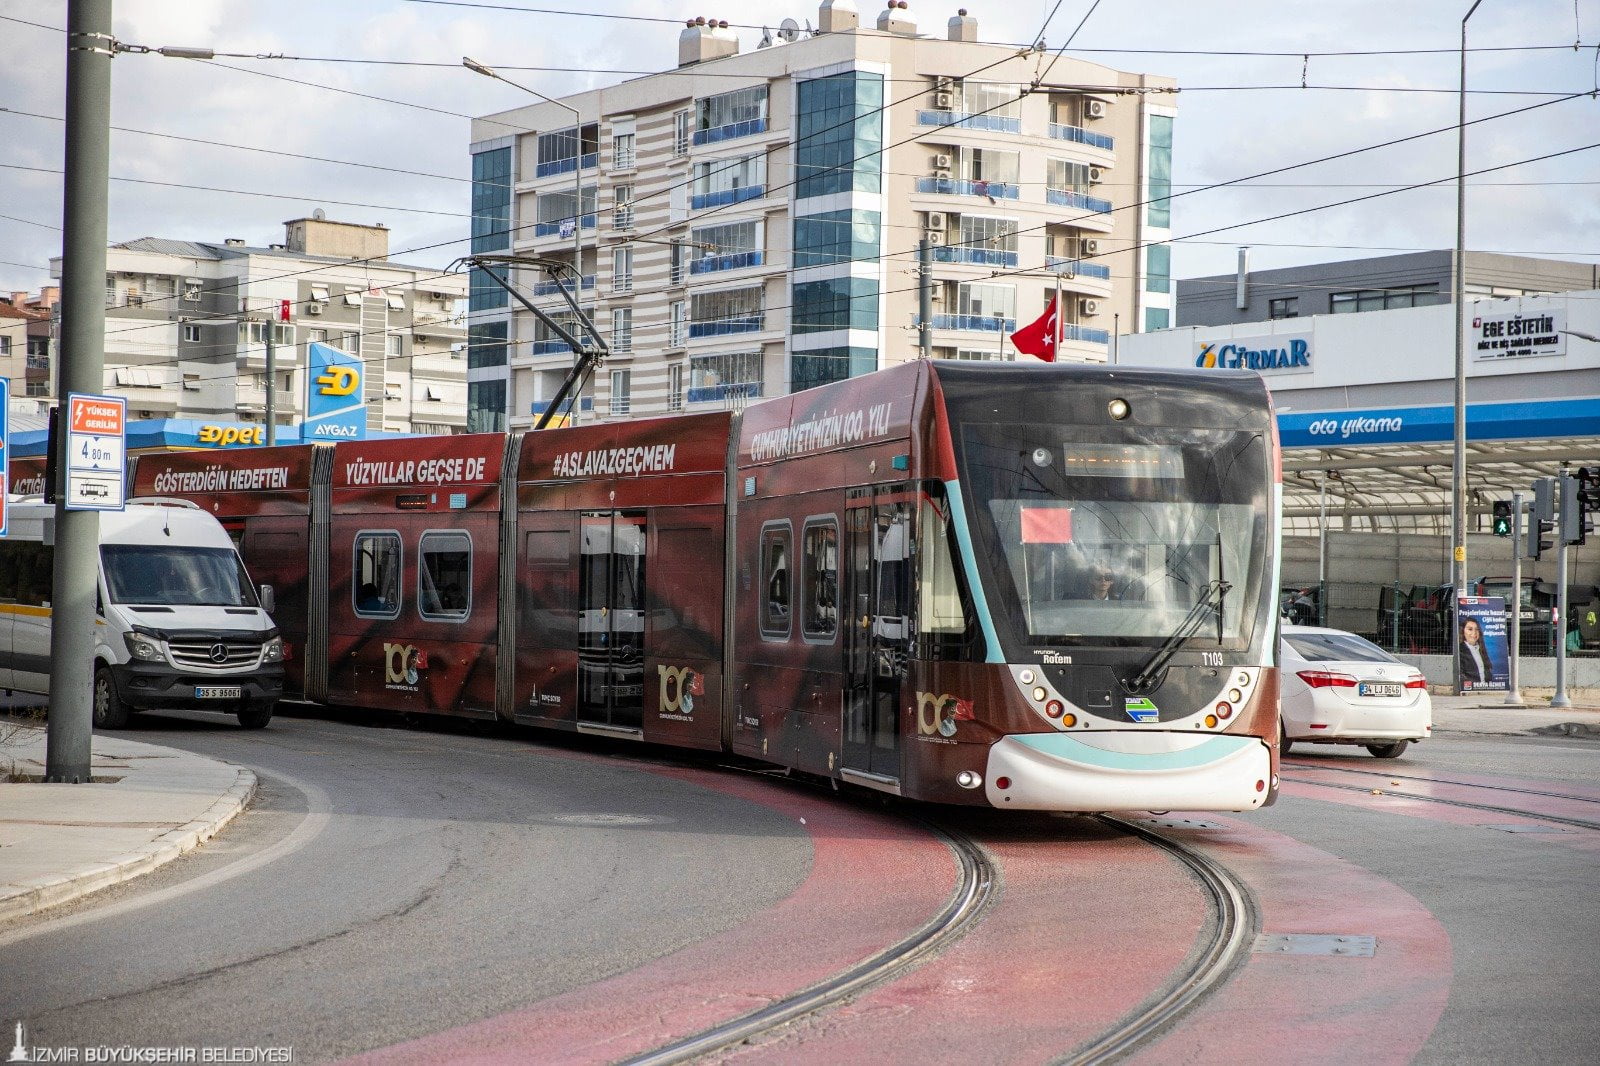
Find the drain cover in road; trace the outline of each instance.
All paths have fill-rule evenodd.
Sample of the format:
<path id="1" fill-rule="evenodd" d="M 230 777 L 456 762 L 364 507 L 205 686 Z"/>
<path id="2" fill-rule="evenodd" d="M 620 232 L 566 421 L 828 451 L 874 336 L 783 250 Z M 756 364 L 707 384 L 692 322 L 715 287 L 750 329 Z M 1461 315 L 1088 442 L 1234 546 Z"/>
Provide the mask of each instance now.
<path id="1" fill-rule="evenodd" d="M 1257 935 L 1252 949 L 1255 953 L 1360 957 L 1371 957 L 1375 954 L 1376 937 L 1365 935 L 1318 934 L 1277 934 L 1263 933 Z"/>
<path id="2" fill-rule="evenodd" d="M 620 827 L 671 824 L 674 820 L 666 817 L 615 813 L 578 813 L 580 814 L 557 815 L 551 816 L 550 821 L 559 824 L 567 825 L 601 827 Z"/>

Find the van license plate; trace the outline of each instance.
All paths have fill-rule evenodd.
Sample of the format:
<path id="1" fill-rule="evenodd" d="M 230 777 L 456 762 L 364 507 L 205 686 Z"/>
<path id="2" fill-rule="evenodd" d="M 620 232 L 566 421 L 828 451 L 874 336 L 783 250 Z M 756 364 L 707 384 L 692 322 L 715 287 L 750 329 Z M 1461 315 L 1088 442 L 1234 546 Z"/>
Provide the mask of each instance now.
<path id="1" fill-rule="evenodd" d="M 1400 697 L 1403 692 L 1403 686 L 1398 683 L 1381 683 L 1361 682 L 1358 690 L 1360 696 L 1386 697 Z"/>
<path id="2" fill-rule="evenodd" d="M 196 686 L 195 691 L 195 699 L 242 699 L 243 691 L 241 686 Z"/>

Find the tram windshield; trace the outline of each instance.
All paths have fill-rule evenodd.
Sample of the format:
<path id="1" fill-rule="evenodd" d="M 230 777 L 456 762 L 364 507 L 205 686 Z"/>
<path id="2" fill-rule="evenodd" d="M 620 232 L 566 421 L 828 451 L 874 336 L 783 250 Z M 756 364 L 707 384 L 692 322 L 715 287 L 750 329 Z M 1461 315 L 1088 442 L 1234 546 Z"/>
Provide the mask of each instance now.
<path id="1" fill-rule="evenodd" d="M 1258 434 L 1202 429 L 1131 429 L 1127 441 L 1087 440 L 1080 430 L 1049 426 L 969 425 L 963 428 L 963 464 L 972 489 L 971 516 L 981 557 L 996 560 L 985 582 L 1004 643 L 1034 646 L 1093 643 L 1150 646 L 1163 642 L 1220 581 L 1229 589 L 1206 609 L 1188 644 L 1242 648 L 1251 641 L 1257 615 L 1267 513 L 1266 445 Z"/>

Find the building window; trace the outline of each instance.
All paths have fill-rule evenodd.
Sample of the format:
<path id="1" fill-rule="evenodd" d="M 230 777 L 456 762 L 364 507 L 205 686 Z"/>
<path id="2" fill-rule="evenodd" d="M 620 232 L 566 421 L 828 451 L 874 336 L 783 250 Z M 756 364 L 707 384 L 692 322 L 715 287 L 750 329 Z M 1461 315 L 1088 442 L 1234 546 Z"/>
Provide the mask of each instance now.
<path id="1" fill-rule="evenodd" d="M 668 366 L 668 393 L 667 406 L 669 411 L 682 411 L 684 402 L 683 381 L 683 372 L 684 368 L 682 363 L 673 363 Z"/>
<path id="2" fill-rule="evenodd" d="M 402 551 L 400 535 L 394 532 L 360 532 L 355 538 L 352 557 L 353 571 L 351 584 L 354 614 L 362 617 L 397 618 L 400 612 Z"/>
<path id="3" fill-rule="evenodd" d="M 873 193 L 880 192 L 882 135 L 883 83 L 882 75 L 859 72 L 847 73 L 799 82 L 795 152 L 796 196 L 800 198 L 853 191 Z"/>
<path id="4" fill-rule="evenodd" d="M 792 532 L 786 521 L 765 525 L 761 532 L 761 588 L 759 594 L 760 631 L 763 637 L 779 640 L 787 640 L 791 631 L 790 596 L 791 575 L 790 566 Z"/>
<path id="5" fill-rule="evenodd" d="M 1171 173 L 1173 121 L 1172 116 L 1150 115 L 1149 122 L 1148 177 L 1146 193 L 1147 223 L 1151 228 L 1171 228 Z"/>
<path id="6" fill-rule="evenodd" d="M 1021 120 L 1020 87 L 1014 84 L 965 81 L 962 86 L 962 109 L 965 114 Z"/>
<path id="7" fill-rule="evenodd" d="M 695 164 L 690 206 L 695 210 L 728 205 L 763 196 L 766 170 L 764 153 L 739 158 L 710 160 Z"/>
<path id="8" fill-rule="evenodd" d="M 472 581 L 472 545 L 470 535 L 463 530 L 425 531 L 420 538 L 418 577 L 418 612 L 425 620 L 442 621 L 464 621 L 470 613 Z"/>
<path id="9" fill-rule="evenodd" d="M 612 330 L 611 351 L 618 353 L 632 352 L 632 320 L 633 312 L 631 308 L 617 308 L 612 310 Z"/>
<path id="10" fill-rule="evenodd" d="M 617 170 L 629 170 L 635 168 L 635 133 L 614 135 L 613 140 L 613 168 Z"/>
<path id="11" fill-rule="evenodd" d="M 838 346 L 797 352 L 791 356 L 790 373 L 790 392 L 797 392 L 873 372 L 877 367 L 877 351 L 871 348 Z"/>
<path id="12" fill-rule="evenodd" d="M 44 380 L 28 380 L 25 384 L 25 395 L 31 397 L 43 397 L 49 395 L 49 382 Z"/>
<path id="13" fill-rule="evenodd" d="M 791 313 L 791 329 L 795 335 L 846 329 L 877 331 L 879 286 L 875 278 L 846 277 L 794 284 Z"/>
<path id="14" fill-rule="evenodd" d="M 985 185 L 1016 186 L 1020 176 L 1020 154 L 1016 152 L 962 147 L 960 154 L 960 176 L 965 181 Z"/>
<path id="15" fill-rule="evenodd" d="M 831 642 L 837 633 L 838 605 L 838 528 L 836 519 L 830 517 L 822 520 L 808 520 L 803 529 L 802 544 L 802 634 L 809 642 Z"/>
<path id="16" fill-rule="evenodd" d="M 472 369 L 488 367 L 506 366 L 507 362 L 508 323 L 504 321 L 469 324 L 468 330 L 468 367 Z"/>
<path id="17" fill-rule="evenodd" d="M 1330 297 L 1330 312 L 1335 313 L 1346 313 L 1433 305 L 1447 303 L 1449 299 L 1441 294 L 1437 284 L 1425 284 L 1385 289 L 1367 289 L 1333 293 Z"/>
<path id="18" fill-rule="evenodd" d="M 684 346 L 686 335 L 686 317 L 685 312 L 686 306 L 684 300 L 672 301 L 669 307 L 669 330 L 668 347 L 675 348 Z"/>
<path id="19" fill-rule="evenodd" d="M 308 342 L 326 344 L 328 340 L 328 331 L 325 329 L 311 329 L 308 333 Z"/>
<path id="20" fill-rule="evenodd" d="M 670 246 L 670 260 L 669 283 L 675 285 L 682 284 L 684 280 L 685 267 L 688 260 L 686 247 L 681 240 L 673 240 Z"/>
<path id="21" fill-rule="evenodd" d="M 184 324 L 182 327 L 182 341 L 189 343 L 198 343 L 201 339 L 201 327 L 197 324 Z"/>
<path id="22" fill-rule="evenodd" d="M 613 415 L 626 414 L 630 412 L 631 370 L 615 370 L 610 373 L 610 410 Z"/>
<path id="23" fill-rule="evenodd" d="M 389 357 L 400 358 L 404 356 L 403 340 L 403 336 L 396 334 L 391 334 L 386 337 L 386 353 Z"/>
<path id="24" fill-rule="evenodd" d="M 1170 310 L 1166 308 L 1152 307 L 1146 307 L 1145 312 L 1144 332 L 1149 332 L 1168 328 L 1170 321 Z"/>
<path id="25" fill-rule="evenodd" d="M 734 333 L 759 331 L 763 324 L 763 289 L 760 285 L 743 288 L 692 294 L 689 333 L 690 338 L 726 335 Z"/>
<path id="26" fill-rule="evenodd" d="M 935 250 L 935 258 L 945 261 L 1001 266 L 1015 266 L 1018 262 L 1017 222 L 1013 219 L 967 214 L 959 216 L 958 231 L 955 244 Z"/>
<path id="27" fill-rule="evenodd" d="M 471 251 L 478 252 L 500 250 L 510 247 L 511 165 L 511 148 L 502 148 L 474 154 L 472 158 L 471 225 Z M 500 292 L 504 306 L 504 292 L 495 287 Z"/>
<path id="28" fill-rule="evenodd" d="M 765 132 L 767 125 L 768 91 L 764 84 L 704 98 L 697 101 L 697 115 L 693 140 L 695 144 L 706 144 Z"/>
<path id="29" fill-rule="evenodd" d="M 1298 317 L 1298 297 L 1285 297 L 1269 299 L 1269 319 L 1281 319 Z"/>
<path id="30" fill-rule="evenodd" d="M 673 119 L 674 134 L 673 139 L 673 156 L 686 156 L 689 150 L 692 126 L 691 112 L 687 110 L 674 112 Z"/>
<path id="31" fill-rule="evenodd" d="M 239 345 L 244 346 L 265 346 L 265 324 L 261 322 L 249 322 L 239 324 Z M 294 345 L 294 325 L 287 323 L 274 323 L 272 332 L 274 344 L 278 346 Z"/>
<path id="32" fill-rule="evenodd" d="M 348 354 L 358 354 L 360 349 L 361 335 L 359 332 L 350 331 L 342 332 L 342 346 L 341 350 Z"/>
<path id="33" fill-rule="evenodd" d="M 1146 247 L 1146 277 L 1145 290 L 1154 293 L 1169 293 L 1171 288 L 1171 245 L 1162 244 Z"/>
<path id="34" fill-rule="evenodd" d="M 592 123 L 580 127 L 574 127 L 539 135 L 537 143 L 537 159 L 534 177 L 540 177 L 571 172 L 580 166 L 586 169 L 598 164 L 599 124 Z"/>
<path id="35" fill-rule="evenodd" d="M 962 283 L 957 286 L 957 314 L 974 318 L 1014 320 L 1016 315 L 1016 286 L 990 283 Z"/>
<path id="36" fill-rule="evenodd" d="M 534 236 L 546 236 L 558 234 L 570 237 L 575 215 L 574 194 L 571 190 L 558 190 L 539 194 L 535 204 L 536 220 L 534 228 Z M 597 188 L 592 186 L 582 188 L 582 213 L 581 224 L 583 228 L 594 228 L 597 199 Z"/>
<path id="37" fill-rule="evenodd" d="M 632 292 L 633 287 L 633 269 L 634 251 L 632 247 L 622 247 L 613 250 L 612 291 L 620 293 Z"/>
<path id="38" fill-rule="evenodd" d="M 817 266 L 833 266 L 855 261 L 862 262 L 875 261 L 879 258 L 881 235 L 881 215 L 872 211 L 838 210 L 811 215 L 797 216 L 794 221 L 793 266 L 797 268 Z"/>
<path id="39" fill-rule="evenodd" d="M 738 401 L 761 396 L 763 377 L 761 352 L 738 352 L 691 357 L 689 367 L 690 380 L 686 400 L 692 403 L 716 401 Z"/>
<path id="40" fill-rule="evenodd" d="M 506 427 L 506 381 L 496 380 L 468 382 L 467 432 L 495 432 L 504 431 Z"/>
<path id="41" fill-rule="evenodd" d="M 634 188 L 632 184 L 615 185 L 614 192 L 614 201 L 615 205 L 612 223 L 614 229 L 623 230 L 629 230 L 633 229 L 634 213 L 633 204 Z"/>
<path id="42" fill-rule="evenodd" d="M 691 231 L 691 242 L 699 247 L 701 255 L 690 263 L 690 272 L 695 274 L 760 265 L 762 261 L 762 239 L 761 224 L 757 219 L 696 228 Z"/>

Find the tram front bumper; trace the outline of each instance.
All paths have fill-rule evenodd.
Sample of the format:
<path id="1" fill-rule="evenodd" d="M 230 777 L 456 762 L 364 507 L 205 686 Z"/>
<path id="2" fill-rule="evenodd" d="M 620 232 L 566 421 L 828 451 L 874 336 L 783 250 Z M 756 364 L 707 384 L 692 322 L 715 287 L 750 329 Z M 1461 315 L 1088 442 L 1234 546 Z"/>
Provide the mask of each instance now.
<path id="1" fill-rule="evenodd" d="M 984 787 L 989 802 L 999 808 L 1092 812 L 1168 810 L 1244 811 L 1264 806 L 1272 794 L 1270 750 L 1260 737 L 1149 731 L 1098 731 L 1071 736 L 1064 734 L 1020 734 L 1003 737 L 990 748 Z"/>

